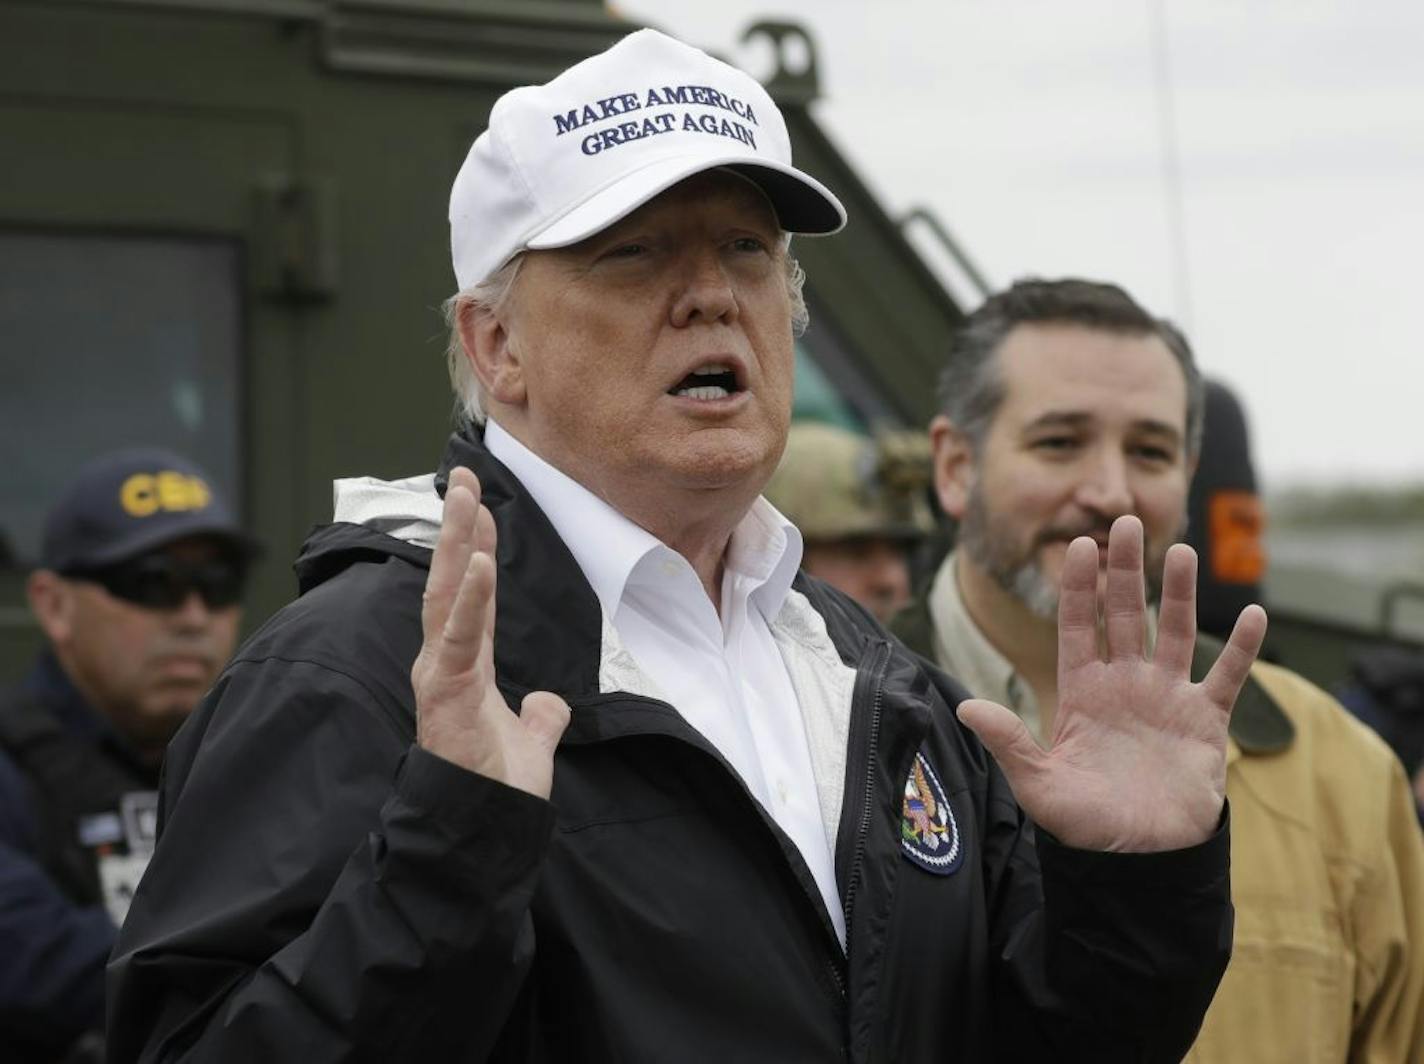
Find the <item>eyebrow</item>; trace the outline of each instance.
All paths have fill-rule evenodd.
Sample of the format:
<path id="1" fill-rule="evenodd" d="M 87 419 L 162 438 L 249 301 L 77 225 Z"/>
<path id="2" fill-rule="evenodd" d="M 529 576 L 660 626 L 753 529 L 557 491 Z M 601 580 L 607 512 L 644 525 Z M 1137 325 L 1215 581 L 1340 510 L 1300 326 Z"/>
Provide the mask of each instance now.
<path id="1" fill-rule="evenodd" d="M 1084 412 L 1068 411 L 1050 411 L 1030 421 L 1023 427 L 1023 431 L 1030 432 L 1040 429 L 1057 427 L 1079 429 L 1086 427 L 1094 420 L 1092 415 Z M 1182 434 L 1178 428 L 1168 423 L 1153 419 L 1138 419 L 1132 423 L 1132 428 L 1139 431 L 1144 431 L 1166 437 L 1175 443 L 1180 442 Z"/>

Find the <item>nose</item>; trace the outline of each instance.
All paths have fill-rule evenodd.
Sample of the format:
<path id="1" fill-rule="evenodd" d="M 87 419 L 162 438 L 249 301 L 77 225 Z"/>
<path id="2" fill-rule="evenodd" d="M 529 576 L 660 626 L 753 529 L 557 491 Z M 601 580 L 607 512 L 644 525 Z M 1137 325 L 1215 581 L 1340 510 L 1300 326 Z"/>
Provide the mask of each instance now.
<path id="1" fill-rule="evenodd" d="M 182 602 L 171 610 L 169 616 L 176 628 L 191 630 L 202 629 L 210 622 L 212 611 L 197 590 L 190 590 Z"/>
<path id="2" fill-rule="evenodd" d="M 1127 463 L 1124 455 L 1113 449 L 1105 448 L 1093 456 L 1091 463 L 1079 485 L 1077 495 L 1081 505 L 1110 519 L 1134 511 L 1133 499 Z"/>
<path id="3" fill-rule="evenodd" d="M 716 248 L 708 247 L 686 250 L 680 263 L 680 289 L 671 309 L 672 325 L 682 327 L 698 323 L 735 322 L 739 310 L 735 292 Z"/>

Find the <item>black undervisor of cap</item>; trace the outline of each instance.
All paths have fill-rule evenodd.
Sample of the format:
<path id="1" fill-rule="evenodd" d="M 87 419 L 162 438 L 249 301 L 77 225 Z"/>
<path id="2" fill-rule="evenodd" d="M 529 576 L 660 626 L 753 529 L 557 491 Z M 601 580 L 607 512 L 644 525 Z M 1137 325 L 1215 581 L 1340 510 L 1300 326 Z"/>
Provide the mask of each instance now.
<path id="1" fill-rule="evenodd" d="M 766 194 L 776 212 L 780 226 L 785 232 L 807 234 L 826 234 L 837 230 L 844 224 L 841 215 L 829 201 L 814 189 L 795 178 L 776 170 L 748 164 L 732 164 L 724 167 L 741 175 L 757 184 Z"/>

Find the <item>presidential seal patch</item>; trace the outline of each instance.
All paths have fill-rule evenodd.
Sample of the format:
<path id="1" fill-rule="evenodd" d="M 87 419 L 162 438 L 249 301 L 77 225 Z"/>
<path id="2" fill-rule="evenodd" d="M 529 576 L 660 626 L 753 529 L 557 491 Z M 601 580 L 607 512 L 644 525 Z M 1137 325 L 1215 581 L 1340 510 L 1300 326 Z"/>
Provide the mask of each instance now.
<path id="1" fill-rule="evenodd" d="M 946 875 L 956 872 L 963 859 L 963 846 L 958 826 L 939 780 L 923 754 L 917 754 L 905 786 L 902 807 L 901 839 L 904 855 L 914 863 L 935 874 Z"/>

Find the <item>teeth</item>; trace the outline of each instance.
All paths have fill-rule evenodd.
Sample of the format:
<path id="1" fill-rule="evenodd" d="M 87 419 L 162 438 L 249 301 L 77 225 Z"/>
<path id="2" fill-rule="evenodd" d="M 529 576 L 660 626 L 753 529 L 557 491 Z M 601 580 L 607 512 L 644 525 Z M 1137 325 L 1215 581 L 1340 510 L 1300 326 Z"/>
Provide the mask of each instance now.
<path id="1" fill-rule="evenodd" d="M 715 375 L 730 372 L 730 367 L 720 364 L 710 364 L 702 368 L 693 370 L 692 375 L 697 376 Z"/>
<path id="2" fill-rule="evenodd" d="M 730 394 L 728 390 L 720 386 L 705 386 L 701 387 L 692 387 L 679 389 L 675 394 L 679 396 L 687 397 L 697 400 L 713 400 L 726 397 Z"/>

